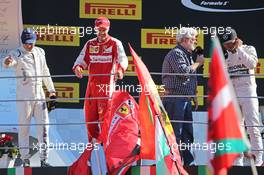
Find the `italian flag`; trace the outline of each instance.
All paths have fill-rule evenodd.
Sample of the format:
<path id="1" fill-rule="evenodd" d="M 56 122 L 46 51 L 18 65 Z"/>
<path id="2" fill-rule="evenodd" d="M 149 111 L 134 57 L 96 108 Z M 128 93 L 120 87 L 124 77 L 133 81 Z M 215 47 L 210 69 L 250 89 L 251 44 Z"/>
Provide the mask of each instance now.
<path id="1" fill-rule="evenodd" d="M 131 174 L 132 175 L 156 175 L 156 167 L 154 166 L 136 166 L 132 167 L 130 172 Z"/>
<path id="2" fill-rule="evenodd" d="M 168 175 L 173 173 L 170 172 L 176 172 L 172 174 L 178 175 L 179 173 L 175 170 L 173 171 L 172 169 L 174 168 L 173 163 L 170 159 L 171 159 L 170 154 L 170 149 L 168 145 L 167 146 L 167 141 L 165 136 L 161 125 L 158 118 L 156 118 L 155 136 L 156 142 L 155 146 L 157 147 L 155 148 L 156 154 L 156 169 L 157 175 L 168 174 Z"/>
<path id="3" fill-rule="evenodd" d="M 151 77 L 150 73 L 145 65 L 135 52 L 129 44 L 131 55 L 132 55 L 139 81 L 142 91 L 140 95 L 139 104 L 139 119 L 141 135 L 141 142 L 140 159 L 151 159 L 156 161 L 156 174 L 159 175 L 178 175 L 176 174 L 185 175 L 189 174 L 183 168 L 178 148 L 176 141 L 175 135 L 168 116 L 165 110 L 159 95 L 158 91 L 154 82 Z"/>
<path id="4" fill-rule="evenodd" d="M 217 38 L 213 38 L 212 41 L 213 45 L 212 50 L 212 58 L 209 70 L 210 76 L 208 83 L 209 89 L 210 89 L 209 93 L 208 124 L 208 143 L 212 143 L 217 144 L 215 153 L 211 162 L 213 168 L 214 174 L 221 175 L 227 175 L 227 169 L 231 167 L 235 159 L 242 153 L 249 149 L 249 144 L 245 136 L 243 128 L 240 126 L 241 114 L 234 93 L 233 87 L 230 80 L 227 72 L 224 58 L 220 44 Z"/>
<path id="5" fill-rule="evenodd" d="M 17 167 L 19 168 L 9 168 L 5 170 L 7 170 L 7 174 L 5 175 L 32 175 L 32 170 L 29 166 L 29 168 Z"/>

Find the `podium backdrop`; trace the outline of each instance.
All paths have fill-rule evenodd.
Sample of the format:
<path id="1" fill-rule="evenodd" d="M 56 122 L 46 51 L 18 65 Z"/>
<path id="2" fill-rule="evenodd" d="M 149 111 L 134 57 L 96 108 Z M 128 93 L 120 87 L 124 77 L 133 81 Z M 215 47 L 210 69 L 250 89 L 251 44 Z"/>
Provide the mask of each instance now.
<path id="1" fill-rule="evenodd" d="M 216 29 L 221 33 L 229 27 L 234 27 L 237 31 L 238 35 L 246 44 L 255 46 L 259 58 L 259 62 L 255 72 L 258 74 L 264 74 L 264 47 L 263 43 L 264 37 L 263 33 L 264 27 L 262 21 L 264 14 L 264 2 L 256 1 L 223 0 L 218 1 L 184 0 L 165 0 L 161 1 L 141 0 L 72 0 L 68 1 L 60 0 L 36 0 L 32 1 L 22 0 L 22 13 L 24 26 L 34 27 L 38 33 L 38 40 L 37 45 L 45 49 L 47 58 L 48 65 L 52 75 L 74 74 L 71 69 L 74 62 L 86 41 L 94 37 L 93 23 L 95 18 L 99 16 L 106 16 L 110 18 L 111 22 L 110 34 L 122 41 L 127 55 L 130 56 L 127 43 L 130 42 L 136 51 L 141 57 L 151 72 L 161 72 L 162 64 L 163 60 L 169 49 L 175 47 L 175 29 L 184 26 L 200 28 L 202 31 L 199 37 L 198 44 L 205 49 L 205 57 L 209 58 L 210 41 L 210 37 L 209 33 Z M 79 79 L 72 77 L 70 78 L 53 78 L 58 92 L 58 96 L 66 98 L 71 97 L 75 98 L 84 97 L 87 83 L 87 78 Z M 207 76 L 198 77 L 198 86 L 199 95 L 207 95 Z M 83 101 L 74 100 L 60 103 L 58 107 L 67 108 L 82 108 Z M 259 96 L 264 96 L 264 77 L 257 77 L 258 93 Z M 137 77 L 131 75 L 125 77 L 123 81 L 117 82 L 120 84 L 137 84 Z M 199 98 L 199 111 L 206 111 L 206 98 Z M 209 59 L 207 59 L 203 69 L 197 73 L 208 74 Z M 153 75 L 156 84 L 161 85 L 161 75 Z M 131 61 L 127 72 L 134 72 L 133 62 Z M 263 104 L 263 100 L 260 100 L 260 104 Z"/>

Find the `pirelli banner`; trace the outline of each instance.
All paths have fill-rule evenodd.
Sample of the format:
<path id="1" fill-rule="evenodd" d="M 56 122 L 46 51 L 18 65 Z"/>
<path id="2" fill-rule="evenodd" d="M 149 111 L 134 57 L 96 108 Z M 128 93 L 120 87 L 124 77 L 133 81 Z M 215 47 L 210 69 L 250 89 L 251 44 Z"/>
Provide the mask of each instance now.
<path id="1" fill-rule="evenodd" d="M 79 83 L 72 83 L 64 82 L 66 83 L 58 82 L 54 82 L 54 85 L 56 90 L 56 94 L 57 98 L 63 99 L 58 102 L 65 103 L 78 103 L 81 101 L 79 100 L 80 96 Z M 47 91 L 46 87 L 43 87 L 47 98 L 49 96 L 49 92 Z"/>
<path id="2" fill-rule="evenodd" d="M 73 74 L 72 67 L 75 61 L 86 42 L 90 39 L 96 37 L 96 33 L 94 29 L 94 20 L 100 16 L 105 16 L 109 18 L 111 23 L 109 34 L 122 41 L 125 50 L 129 60 L 129 65 L 127 71 L 123 80 L 116 83 L 120 84 L 137 85 L 138 81 L 135 73 L 135 66 L 129 52 L 128 41 L 132 45 L 136 52 L 140 55 L 150 72 L 161 72 L 164 58 L 171 48 L 176 47 L 176 35 L 181 27 L 192 27 L 198 31 L 198 45 L 203 48 L 206 59 L 204 66 L 197 71 L 203 75 L 198 77 L 198 96 L 208 95 L 208 89 L 207 84 L 210 59 L 210 39 L 211 35 L 221 34 L 232 28 L 236 29 L 239 38 L 247 45 L 251 45 L 255 47 L 258 55 L 258 63 L 255 69 L 257 85 L 257 92 L 259 96 L 264 96 L 264 43 L 263 45 L 264 37 L 263 33 L 264 29 L 264 23 L 260 20 L 264 18 L 264 2 L 257 0 L 246 1 L 232 0 L 164 0 L 160 1 L 148 0 L 76 0 L 72 1 L 56 0 L 46 0 L 44 4 L 42 0 L 36 0 L 30 2 L 22 1 L 22 10 L 24 27 L 33 27 L 38 36 L 37 44 L 45 50 L 48 64 L 51 74 L 56 75 L 65 75 Z M 52 78 L 56 83 L 57 92 L 59 97 L 64 98 L 84 97 L 87 83 L 87 77 L 80 79 L 73 77 L 65 77 L 63 78 Z M 65 107 L 83 108 L 83 101 L 66 100 L 61 105 Z M 207 97 L 199 99 L 199 111 L 206 111 Z M 161 75 L 156 74 L 152 74 L 153 79 L 157 85 L 162 85 Z M 0 8 L 0 31 L 4 30 L 5 24 L 1 22 L 1 14 L 5 10 Z M 260 105 L 264 105 L 264 99 L 259 98 Z M 0 35 L 0 43 L 4 37 Z M 131 94 L 136 96 L 139 94 Z"/>
<path id="3" fill-rule="evenodd" d="M 37 44 L 42 45 L 46 45 L 65 46 L 79 46 L 80 44 L 79 28 L 80 27 L 70 26 L 54 26 L 47 24 L 49 25 L 24 25 L 25 28 L 28 27 L 32 28 L 35 32 L 37 35 Z"/>
<path id="4" fill-rule="evenodd" d="M 151 48 L 170 49 L 176 46 L 176 38 L 177 30 L 175 29 L 171 30 L 161 29 L 148 29 L 145 28 L 141 29 L 141 48 Z M 201 35 L 198 35 L 198 45 L 202 47 L 203 49 L 204 42 L 204 38 L 203 34 L 199 34 Z"/>
<path id="5" fill-rule="evenodd" d="M 80 18 L 96 18 L 100 16 L 106 16 L 109 18 L 114 19 L 135 20 L 141 20 L 142 18 L 142 9 L 141 0 L 127 0 L 123 1 L 117 0 L 80 0 Z"/>
<path id="6" fill-rule="evenodd" d="M 137 76 L 135 72 L 136 72 L 136 68 L 134 63 L 133 60 L 132 56 L 128 56 L 128 67 L 125 74 L 127 76 Z"/>

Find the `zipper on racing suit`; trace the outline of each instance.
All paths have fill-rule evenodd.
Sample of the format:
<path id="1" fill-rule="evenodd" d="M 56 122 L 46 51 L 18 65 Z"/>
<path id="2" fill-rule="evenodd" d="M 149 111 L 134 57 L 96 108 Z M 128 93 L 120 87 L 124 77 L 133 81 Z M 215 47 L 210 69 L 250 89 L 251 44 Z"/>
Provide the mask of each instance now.
<path id="1" fill-rule="evenodd" d="M 33 57 L 34 64 L 35 72 L 35 84 L 36 82 L 35 87 L 35 96 L 37 96 L 37 85 L 38 87 L 37 81 L 37 77 L 38 79 L 37 74 L 37 69 L 35 57 L 33 53 L 31 53 Z"/>

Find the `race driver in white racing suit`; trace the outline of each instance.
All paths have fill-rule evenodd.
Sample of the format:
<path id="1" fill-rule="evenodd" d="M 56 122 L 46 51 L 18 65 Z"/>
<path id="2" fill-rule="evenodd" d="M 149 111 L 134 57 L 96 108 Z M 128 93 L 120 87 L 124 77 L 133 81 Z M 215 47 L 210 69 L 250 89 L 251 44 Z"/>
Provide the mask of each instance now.
<path id="1" fill-rule="evenodd" d="M 256 166 L 261 166 L 263 162 L 262 160 L 263 150 L 263 144 L 261 134 L 259 127 L 251 127 L 254 126 L 260 126 L 259 111 L 259 106 L 256 89 L 257 87 L 254 75 L 248 75 L 250 74 L 254 74 L 254 69 L 258 63 L 258 59 L 256 51 L 253 46 L 243 45 L 241 40 L 237 36 L 235 29 L 231 29 L 229 33 L 225 33 L 222 37 L 223 45 L 227 52 L 227 58 L 226 60 L 228 71 L 231 75 L 230 75 L 232 83 L 234 87 L 237 97 L 248 97 L 246 98 L 238 98 L 239 105 L 241 109 L 243 116 L 243 124 L 248 125 L 247 130 L 249 135 L 252 148 L 252 152 L 255 158 L 255 162 Z M 236 165 L 243 166 L 243 156 L 240 156 L 236 161 Z M 239 74 L 237 76 L 231 74 Z"/>
<path id="2" fill-rule="evenodd" d="M 38 47 L 34 46 L 36 41 L 36 35 L 32 29 L 26 27 L 23 31 L 21 35 L 23 46 L 17 48 L 11 51 L 5 59 L 4 58 L 3 66 L 7 68 L 12 67 L 15 71 L 15 75 L 17 76 L 16 99 L 22 101 L 17 101 L 17 107 L 19 124 L 30 124 L 33 116 L 35 117 L 35 122 L 38 124 L 45 124 L 36 126 L 38 141 L 41 145 L 45 145 L 40 148 L 40 158 L 42 167 L 50 166 L 47 162 L 48 150 L 47 152 L 48 140 L 48 125 L 49 121 L 47 108 L 46 101 L 42 101 L 39 99 L 45 99 L 45 95 L 43 89 L 43 81 L 49 92 L 50 97 L 56 97 L 55 90 L 51 77 L 35 77 L 38 76 L 50 76 L 50 73 L 46 63 L 45 53 L 43 49 Z M 25 126 L 19 126 L 19 132 L 18 137 L 21 157 L 24 166 L 30 166 L 30 162 L 29 160 L 30 156 L 28 146 L 29 148 L 29 136 L 30 126 L 29 125 Z"/>
<path id="3" fill-rule="evenodd" d="M 89 76 L 89 80 L 88 83 L 85 98 L 92 98 L 94 99 L 86 99 L 84 103 L 84 107 L 86 122 L 96 122 L 103 121 L 102 115 L 106 110 L 115 87 L 114 87 L 116 79 L 122 79 L 124 73 L 127 68 L 128 64 L 128 60 L 123 47 L 122 43 L 117 38 L 111 37 L 108 33 L 110 26 L 110 21 L 105 17 L 100 17 L 95 20 L 95 29 L 97 32 L 97 37 L 87 41 L 79 55 L 74 63 L 73 70 L 78 78 L 82 78 L 84 76 L 82 74 L 83 70 L 88 70 L 89 74 L 98 74 L 94 76 Z M 88 136 L 88 140 L 91 141 L 91 138 L 98 138 L 100 131 L 100 127 L 96 124 L 87 124 Z"/>

